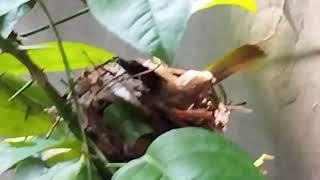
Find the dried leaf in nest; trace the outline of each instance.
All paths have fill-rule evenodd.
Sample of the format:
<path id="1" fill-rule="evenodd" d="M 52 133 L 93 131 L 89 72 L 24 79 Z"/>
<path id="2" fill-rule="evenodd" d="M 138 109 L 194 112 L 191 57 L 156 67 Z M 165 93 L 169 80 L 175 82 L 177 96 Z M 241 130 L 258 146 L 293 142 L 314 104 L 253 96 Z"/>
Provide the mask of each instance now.
<path id="1" fill-rule="evenodd" d="M 109 159 L 118 160 L 126 160 L 140 155 L 150 142 L 150 137 L 143 136 L 146 140 L 139 139 L 136 144 L 129 147 L 121 133 L 108 127 L 103 120 L 103 110 L 109 105 L 115 102 L 121 101 L 129 103 L 140 111 L 145 115 L 145 123 L 149 124 L 154 130 L 153 137 L 157 136 L 164 132 L 176 127 L 187 126 L 198 126 L 221 131 L 225 128 L 230 113 L 230 109 L 220 103 L 213 87 L 216 81 L 215 77 L 208 71 L 187 70 L 169 67 L 164 64 L 160 64 L 156 63 L 151 60 L 144 60 L 140 59 L 131 61 L 126 61 L 120 58 L 116 58 L 114 62 L 108 62 L 95 67 L 91 70 L 87 70 L 76 80 L 75 89 L 85 113 L 86 119 L 85 125 L 92 138 L 101 150 L 107 155 Z"/>

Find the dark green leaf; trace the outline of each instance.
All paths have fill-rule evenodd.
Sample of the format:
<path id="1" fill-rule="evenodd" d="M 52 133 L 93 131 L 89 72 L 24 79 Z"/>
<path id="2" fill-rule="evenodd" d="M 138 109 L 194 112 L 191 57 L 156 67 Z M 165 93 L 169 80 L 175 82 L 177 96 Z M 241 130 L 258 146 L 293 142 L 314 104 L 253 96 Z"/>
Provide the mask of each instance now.
<path id="1" fill-rule="evenodd" d="M 42 151 L 48 148 L 56 143 L 56 141 L 50 140 L 36 139 L 32 139 L 30 140 L 21 141 L 17 142 L 12 142 L 14 141 L 8 142 L 9 141 L 4 142 L 4 141 L 0 143 L 0 155 L 1 153 L 0 160 L 0 174 L 4 172 L 8 169 L 10 168 L 20 161 L 32 156 L 36 155 L 37 153 Z"/>
<path id="2" fill-rule="evenodd" d="M 249 155 L 236 145 L 223 137 L 212 132 L 201 128 L 190 127 L 184 128 L 173 130 L 164 134 L 155 140 L 149 147 L 145 155 L 138 159 L 130 162 L 115 173 L 113 180 L 137 180 L 146 179 L 151 180 L 155 179 L 170 180 L 187 180 L 191 179 L 208 180 L 237 180 L 241 179 L 250 180 L 260 180 L 264 178 L 259 171 L 254 165 Z"/>
<path id="3" fill-rule="evenodd" d="M 25 3 L 29 1 L 30 0 L 0 0 L 0 16 L 1 16 L 16 8 Z"/>
<path id="4" fill-rule="evenodd" d="M 45 93 L 39 86 L 33 85 L 28 88 L 10 102 L 8 102 L 9 98 L 24 85 L 27 81 L 21 78 L 5 73 L 0 78 L 0 121 L 0 136 L 12 136 L 10 137 L 33 135 L 46 133 L 51 125 L 51 120 L 49 119 L 49 115 L 43 112 L 43 109 L 52 105 L 51 101 L 48 98 Z"/>
<path id="5" fill-rule="evenodd" d="M 106 108 L 104 112 L 104 116 L 108 125 L 122 134 L 125 138 L 128 143 L 131 144 L 135 143 L 138 138 L 145 134 L 152 133 L 152 128 L 145 123 L 143 121 L 143 117 L 144 118 L 135 108 L 128 104 L 123 102 L 116 102 Z"/>
<path id="6" fill-rule="evenodd" d="M 14 9 L 13 9 L 6 14 L 2 16 L 0 16 L 0 35 L 4 38 L 8 38 L 8 37 L 14 28 L 14 27 L 20 18 L 24 15 L 30 10 L 31 10 L 34 5 L 35 5 L 35 1 L 30 1 L 30 2 L 23 4 L 20 6 Z"/>
<path id="7" fill-rule="evenodd" d="M 19 163 L 15 171 L 15 180 L 34 180 L 41 176 L 41 175 L 47 171 L 47 168 L 44 162 L 36 158 L 29 158 Z"/>
<path id="8" fill-rule="evenodd" d="M 106 61 L 112 57 L 114 57 L 112 53 L 102 49 L 82 43 L 76 42 L 72 42 L 64 41 L 63 45 L 67 55 L 71 68 L 75 69 L 99 64 Z M 28 50 L 28 53 L 33 61 L 42 68 L 46 71 L 59 71 L 64 70 L 64 66 L 62 62 L 60 54 L 56 42 L 51 42 L 38 45 L 43 47 L 41 48 Z M 13 73 L 17 74 L 26 73 L 28 72 L 26 68 L 16 59 L 11 55 L 7 53 L 2 53 L 4 54 L 0 54 L 0 71 Z"/>

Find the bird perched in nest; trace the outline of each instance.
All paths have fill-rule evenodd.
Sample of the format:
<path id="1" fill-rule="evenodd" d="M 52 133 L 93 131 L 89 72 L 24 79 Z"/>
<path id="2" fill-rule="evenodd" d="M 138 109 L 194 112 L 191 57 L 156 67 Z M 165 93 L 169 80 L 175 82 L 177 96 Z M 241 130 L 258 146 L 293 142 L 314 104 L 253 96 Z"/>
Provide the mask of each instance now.
<path id="1" fill-rule="evenodd" d="M 165 64 L 149 60 L 138 59 L 130 61 L 117 57 L 82 73 L 77 79 L 75 83 L 75 91 L 84 110 L 86 119 L 85 126 L 90 127 L 92 133 L 95 134 L 96 142 L 106 155 L 115 159 L 125 156 L 122 155 L 131 148 L 126 148 L 121 139 L 121 135 L 106 126 L 103 121 L 103 110 L 109 105 L 117 101 L 123 101 L 128 103 L 142 112 L 145 116 L 146 122 L 152 126 L 157 136 L 164 132 L 176 127 L 187 126 L 199 126 L 214 130 L 223 131 L 227 123 L 230 112 L 233 107 L 220 102 L 214 87 L 219 82 L 230 75 L 251 63 L 253 59 L 265 55 L 259 48 L 253 45 L 247 45 L 238 49 L 224 58 L 228 61 L 218 61 L 219 67 L 215 64 L 209 66 L 206 71 L 188 70 L 170 67 Z"/>

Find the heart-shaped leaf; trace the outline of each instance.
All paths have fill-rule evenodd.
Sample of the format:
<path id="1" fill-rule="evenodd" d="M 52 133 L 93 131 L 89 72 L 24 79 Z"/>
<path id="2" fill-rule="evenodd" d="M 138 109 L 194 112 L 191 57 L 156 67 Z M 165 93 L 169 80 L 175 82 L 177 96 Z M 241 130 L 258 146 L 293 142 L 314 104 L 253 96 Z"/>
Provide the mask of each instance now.
<path id="1" fill-rule="evenodd" d="M 210 180 L 237 180 L 241 179 L 252 180 L 259 180 L 264 179 L 262 175 L 254 165 L 249 155 L 236 145 L 223 137 L 205 129 L 192 127 L 184 128 L 172 130 L 158 137 L 149 147 L 145 155 L 138 159 L 132 161 L 118 170 L 113 177 L 114 180 L 139 180 L 143 179 L 154 180 L 158 179 L 169 180 L 189 180 L 193 179 Z"/>
<path id="2" fill-rule="evenodd" d="M 8 38 L 14 27 L 20 18 L 24 15 L 30 10 L 32 9 L 36 2 L 37 1 L 31 1 L 24 4 L 23 4 L 16 8 L 11 10 L 6 14 L 2 16 L 0 16 L 0 35 L 4 38 Z"/>
<path id="3" fill-rule="evenodd" d="M 63 45 L 70 65 L 73 69 L 96 65 L 106 61 L 112 57 L 114 57 L 112 53 L 102 49 L 82 43 L 76 42 L 63 41 Z M 40 48 L 42 45 L 42 48 L 34 49 L 27 50 L 28 54 L 34 62 L 46 71 L 60 71 L 64 70 L 64 66 L 62 62 L 58 47 L 56 42 L 51 42 L 38 45 Z M 4 53 L 0 55 L 0 71 L 4 72 L 8 72 L 17 74 L 26 73 L 28 72 L 26 68 L 15 58 L 10 54 Z"/>
<path id="4" fill-rule="evenodd" d="M 24 79 L 5 73 L 0 78 L 0 115 L 1 113 L 0 122 L 0 136 L 9 136 L 13 137 L 20 136 L 28 136 L 33 135 L 42 134 L 47 132 L 51 125 L 51 121 L 48 114 L 44 113 L 43 109 L 51 106 L 52 104 L 48 98 L 45 93 L 40 87 L 36 85 L 32 85 L 26 89 L 10 102 L 7 100 L 28 82 Z"/>
<path id="5" fill-rule="evenodd" d="M 176 49 L 179 44 L 185 30 L 190 16 L 199 9 L 207 8 L 211 6 L 223 4 L 221 3 L 223 2 L 210 4 L 210 1 L 196 0 L 118 0 L 87 0 L 87 3 L 91 12 L 102 25 L 112 32 L 118 35 L 122 39 L 130 44 L 142 52 L 159 58 L 164 60 L 168 63 L 171 63 L 174 58 Z M 236 2 L 238 1 L 226 0 L 222 3 L 233 4 L 233 3 L 240 4 Z"/>

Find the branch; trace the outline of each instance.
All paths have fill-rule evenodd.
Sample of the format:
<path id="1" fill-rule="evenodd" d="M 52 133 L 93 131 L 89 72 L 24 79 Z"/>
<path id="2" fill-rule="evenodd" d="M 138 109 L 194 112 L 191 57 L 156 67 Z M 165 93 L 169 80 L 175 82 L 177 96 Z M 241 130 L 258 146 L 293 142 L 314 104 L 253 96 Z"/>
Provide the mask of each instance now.
<path id="1" fill-rule="evenodd" d="M 37 65 L 33 63 L 31 59 L 27 53 L 18 49 L 19 44 L 2 38 L 1 36 L 0 38 L 0 49 L 5 52 L 9 53 L 16 57 L 28 70 L 33 80 L 37 82 L 45 91 L 49 97 L 54 103 L 56 107 L 60 114 L 63 118 L 69 125 L 69 127 L 73 133 L 74 133 L 77 138 L 82 139 L 80 126 L 79 126 L 75 116 L 72 112 L 72 110 L 71 106 L 66 103 L 65 99 L 63 99 L 55 88 L 50 84 L 46 75 Z"/>
<path id="2" fill-rule="evenodd" d="M 56 26 L 66 22 L 89 12 L 89 9 L 87 8 L 85 8 L 75 13 L 70 16 L 53 23 Z M 28 32 L 27 32 L 20 34 L 19 35 L 19 36 L 24 38 L 35 34 L 48 29 L 50 28 L 50 25 L 44 25 L 46 26 L 39 27 L 35 29 Z"/>

